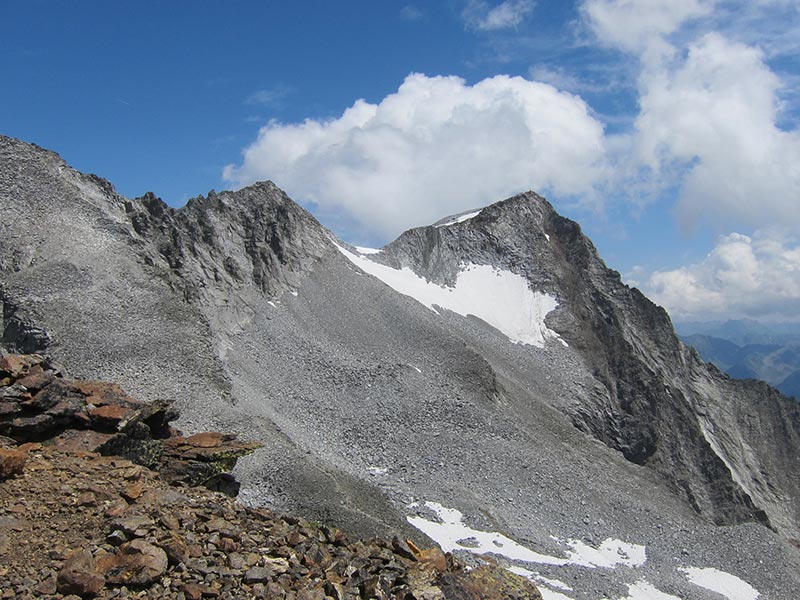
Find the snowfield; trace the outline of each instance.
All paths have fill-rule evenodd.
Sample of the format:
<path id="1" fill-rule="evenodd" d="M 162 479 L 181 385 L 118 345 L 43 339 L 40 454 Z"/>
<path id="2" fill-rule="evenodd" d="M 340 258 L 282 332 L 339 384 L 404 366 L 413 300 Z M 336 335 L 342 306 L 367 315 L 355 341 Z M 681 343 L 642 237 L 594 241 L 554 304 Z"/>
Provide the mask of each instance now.
<path id="1" fill-rule="evenodd" d="M 565 546 L 564 557 L 555 557 L 535 552 L 500 533 L 475 529 L 463 524 L 463 515 L 459 510 L 445 507 L 439 503 L 427 501 L 421 504 L 417 502 L 408 505 L 409 510 L 423 507 L 434 514 L 437 520 L 429 519 L 419 515 L 407 516 L 407 521 L 434 541 L 445 552 L 467 552 L 477 555 L 488 554 L 531 565 L 576 566 L 592 569 L 608 569 L 629 568 L 635 575 L 635 569 L 644 565 L 648 559 L 645 546 L 610 538 L 606 539 L 596 549 L 579 540 L 554 540 Z M 712 568 L 690 567 L 679 567 L 678 571 L 686 575 L 690 583 L 718 594 L 726 600 L 758 600 L 760 593 L 746 582 L 731 574 Z M 573 590 L 566 584 L 558 580 L 546 578 L 531 570 L 518 566 L 512 566 L 508 569 L 535 582 L 541 591 L 544 600 L 574 600 L 567 594 Z M 664 592 L 638 576 L 635 582 L 628 584 L 628 595 L 613 600 L 682 600 L 678 597 Z"/>
<path id="2" fill-rule="evenodd" d="M 337 245 L 340 252 L 363 271 L 377 278 L 399 293 L 411 297 L 438 314 L 437 307 L 465 316 L 471 315 L 481 319 L 507 336 L 511 342 L 543 347 L 547 339 L 558 340 L 565 344 L 556 333 L 545 325 L 545 316 L 558 306 L 554 296 L 544 293 L 531 291 L 528 281 L 520 275 L 488 265 L 463 264 L 454 287 L 441 286 L 421 278 L 409 268 L 395 269 L 375 262 Z"/>

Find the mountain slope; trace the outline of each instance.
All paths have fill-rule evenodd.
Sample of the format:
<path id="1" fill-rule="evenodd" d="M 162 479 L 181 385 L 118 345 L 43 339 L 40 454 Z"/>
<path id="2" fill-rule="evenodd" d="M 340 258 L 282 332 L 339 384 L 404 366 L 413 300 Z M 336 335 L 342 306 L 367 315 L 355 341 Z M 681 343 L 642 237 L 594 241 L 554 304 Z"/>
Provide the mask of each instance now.
<path id="1" fill-rule="evenodd" d="M 75 374 L 117 380 L 141 399 L 179 397 L 183 430 L 224 429 L 264 441 L 265 447 L 239 464 L 243 500 L 293 511 L 362 533 L 409 531 L 445 516 L 457 528 L 456 514 L 437 507 L 458 509 L 472 532 L 501 532 L 540 554 L 494 551 L 538 576 L 567 582 L 573 598 L 628 596 L 640 580 L 681 598 L 719 598 L 695 585 L 680 568 L 716 568 L 744 578 L 767 598 L 781 598 L 800 583 L 797 551 L 784 541 L 798 536 L 798 407 L 767 386 L 728 379 L 679 342 L 665 313 L 607 269 L 578 225 L 557 215 L 544 199 L 528 193 L 441 224 L 409 231 L 378 253 L 361 254 L 337 239 L 270 183 L 195 199 L 182 209 L 171 209 L 151 195 L 133 201 L 120 197 L 106 181 L 72 171 L 57 155 L 15 140 L 0 137 L 0 266 L 4 346 L 46 350 Z M 573 548 L 612 548 L 619 540 L 646 549 L 646 560 L 637 562 L 566 560 Z M 752 556 L 772 556 L 772 564 L 741 560 L 742 547 Z M 468 552 L 470 534 L 453 547 Z"/>
<path id="2" fill-rule="evenodd" d="M 547 317 L 553 328 L 578 352 L 594 381 L 593 393 L 578 396 L 572 405 L 563 407 L 576 426 L 623 453 L 630 461 L 646 465 L 664 475 L 695 508 L 721 524 L 754 519 L 791 531 L 797 527 L 797 510 L 785 510 L 780 499 L 766 491 L 767 484 L 751 474 L 764 472 L 762 460 L 748 450 L 762 441 L 765 431 L 744 434 L 745 425 L 719 396 L 716 390 L 726 385 L 735 400 L 743 396 L 759 399 L 752 408 L 776 414 L 791 427 L 786 444 L 797 449 L 798 411 L 772 394 L 762 399 L 763 392 L 749 383 L 732 384 L 705 367 L 677 340 L 667 315 L 635 289 L 622 284 L 618 274 L 607 269 L 577 224 L 557 215 L 548 202 L 534 194 L 525 194 L 485 208 L 473 218 L 447 227 L 424 228 L 408 232 L 385 248 L 379 259 L 396 268 L 408 267 L 425 278 L 440 284 L 453 283 L 455 271 L 471 260 L 523 274 L 533 288 L 554 295 L 559 306 Z M 776 464 L 773 478 L 778 481 L 791 467 L 789 463 Z M 708 404 L 719 410 L 710 424 L 707 416 Z M 796 481 L 786 491 L 796 497 Z"/>

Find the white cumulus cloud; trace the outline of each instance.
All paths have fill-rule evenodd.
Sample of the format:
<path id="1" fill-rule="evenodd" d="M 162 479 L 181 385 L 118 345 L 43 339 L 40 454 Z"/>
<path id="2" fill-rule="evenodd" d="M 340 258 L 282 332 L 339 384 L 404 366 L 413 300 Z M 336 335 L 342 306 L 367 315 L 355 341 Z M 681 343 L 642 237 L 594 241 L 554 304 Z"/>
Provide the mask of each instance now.
<path id="1" fill-rule="evenodd" d="M 768 0 L 753 3 L 725 0 L 585 0 L 580 8 L 585 22 L 600 42 L 623 50 L 640 58 L 638 82 L 638 110 L 632 130 L 608 143 L 617 159 L 616 186 L 625 185 L 633 202 L 640 206 L 656 199 L 664 192 L 678 204 L 676 212 L 685 231 L 704 223 L 719 231 L 796 227 L 800 220 L 800 130 L 780 124 L 787 108 L 781 96 L 788 85 L 767 65 L 767 58 L 755 41 L 746 24 L 769 22 L 772 28 L 784 20 L 786 31 L 795 31 L 796 15 L 788 19 L 785 3 Z M 730 36 L 743 37 L 747 42 L 737 41 Z"/>
<path id="2" fill-rule="evenodd" d="M 751 237 L 736 232 L 721 238 L 715 248 L 700 262 L 674 270 L 653 272 L 643 289 L 656 302 L 664 306 L 675 319 L 752 318 L 767 317 L 795 321 L 799 318 L 800 296 L 800 245 L 773 235 L 758 233 Z"/>
<path id="3" fill-rule="evenodd" d="M 778 127 L 780 105 L 777 94 L 782 82 L 764 63 L 761 52 L 754 48 L 730 41 L 715 33 L 709 33 L 690 46 L 686 58 L 673 65 L 667 65 L 642 77 L 640 102 L 641 110 L 636 121 L 635 143 L 639 160 L 650 167 L 656 175 L 670 167 L 679 166 L 681 177 L 678 212 L 685 225 L 691 226 L 704 219 L 718 227 L 757 227 L 785 225 L 794 228 L 800 223 L 800 132 L 783 130 Z"/>
<path id="4" fill-rule="evenodd" d="M 273 121 L 260 129 L 257 140 L 244 150 L 242 164 L 225 167 L 224 179 L 241 186 L 263 179 L 271 179 L 298 200 L 314 202 L 323 213 L 345 213 L 385 239 L 413 226 L 430 223 L 444 215 L 478 207 L 523 190 L 533 189 L 563 196 L 591 197 L 595 185 L 605 177 L 603 128 L 580 98 L 557 90 L 553 86 L 516 77 L 496 76 L 471 85 L 457 77 L 432 77 L 412 73 L 397 90 L 375 105 L 359 99 L 338 118 L 286 124 Z"/>

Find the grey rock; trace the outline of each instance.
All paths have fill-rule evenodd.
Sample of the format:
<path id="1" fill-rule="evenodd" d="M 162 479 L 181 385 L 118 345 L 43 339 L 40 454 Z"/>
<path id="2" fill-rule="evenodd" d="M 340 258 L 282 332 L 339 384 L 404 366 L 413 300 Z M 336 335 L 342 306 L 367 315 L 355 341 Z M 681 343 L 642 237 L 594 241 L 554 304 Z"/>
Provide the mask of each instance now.
<path id="1" fill-rule="evenodd" d="M 269 582 L 273 575 L 271 569 L 263 567 L 252 567 L 245 572 L 243 580 L 246 584 L 267 583 Z"/>

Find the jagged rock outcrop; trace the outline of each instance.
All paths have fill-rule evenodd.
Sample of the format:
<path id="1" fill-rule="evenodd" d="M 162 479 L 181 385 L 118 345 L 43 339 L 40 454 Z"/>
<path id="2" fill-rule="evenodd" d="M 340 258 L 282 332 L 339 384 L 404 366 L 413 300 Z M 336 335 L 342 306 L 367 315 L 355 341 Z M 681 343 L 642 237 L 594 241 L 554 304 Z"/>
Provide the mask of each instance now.
<path id="1" fill-rule="evenodd" d="M 165 481 L 177 484 L 200 485 L 236 496 L 240 485 L 229 475 L 237 460 L 260 447 L 259 443 L 238 441 L 235 436 L 214 432 L 199 433 L 186 438 L 168 424 L 179 416 L 169 404 L 161 402 L 145 404 L 127 395 L 117 384 L 66 379 L 60 370 L 41 355 L 0 355 L 0 435 L 21 444 L 46 441 L 58 448 L 66 448 L 124 457 L 138 464 L 160 470 Z M 7 454 L 3 459 L 0 475 L 9 475 L 20 471 L 20 466 L 13 461 L 15 454 Z"/>
<path id="2" fill-rule="evenodd" d="M 413 229 L 378 253 L 356 254 L 269 182 L 197 198 L 181 209 L 171 209 L 151 194 L 131 201 L 118 195 L 107 181 L 73 171 L 55 153 L 0 136 L 0 284 L 4 347 L 44 350 L 75 375 L 117 381 L 134 396 L 153 402 L 175 400 L 184 431 L 224 430 L 264 441 L 264 447 L 237 464 L 245 504 L 272 506 L 364 534 L 415 536 L 410 519 L 428 500 L 458 509 L 472 529 L 501 532 L 541 552 L 564 556 L 563 540 L 583 540 L 596 547 L 606 539 L 623 539 L 647 547 L 647 562 L 633 570 L 584 571 L 582 566 L 522 563 L 533 575 L 563 581 L 577 597 L 625 597 L 642 577 L 681 598 L 707 598 L 675 570 L 676 561 L 728 570 L 749 581 L 766 598 L 782 598 L 800 583 L 797 551 L 786 540 L 800 538 L 797 407 L 766 386 L 728 380 L 679 343 L 665 313 L 607 269 L 577 224 L 559 216 L 536 194 L 522 195 L 432 227 Z M 452 294 L 466 264 L 474 275 L 495 269 L 542 301 L 523 316 L 539 323 L 539 336 L 517 340 L 466 304 L 443 310 L 434 300 Z M 495 291 L 492 278 L 482 287 L 484 308 L 502 320 L 518 309 Z M 776 557 L 769 569 L 757 561 L 741 561 L 741 548 Z M 414 284 L 398 293 L 391 285 L 402 277 Z M 387 269 L 380 280 L 369 265 Z"/>

